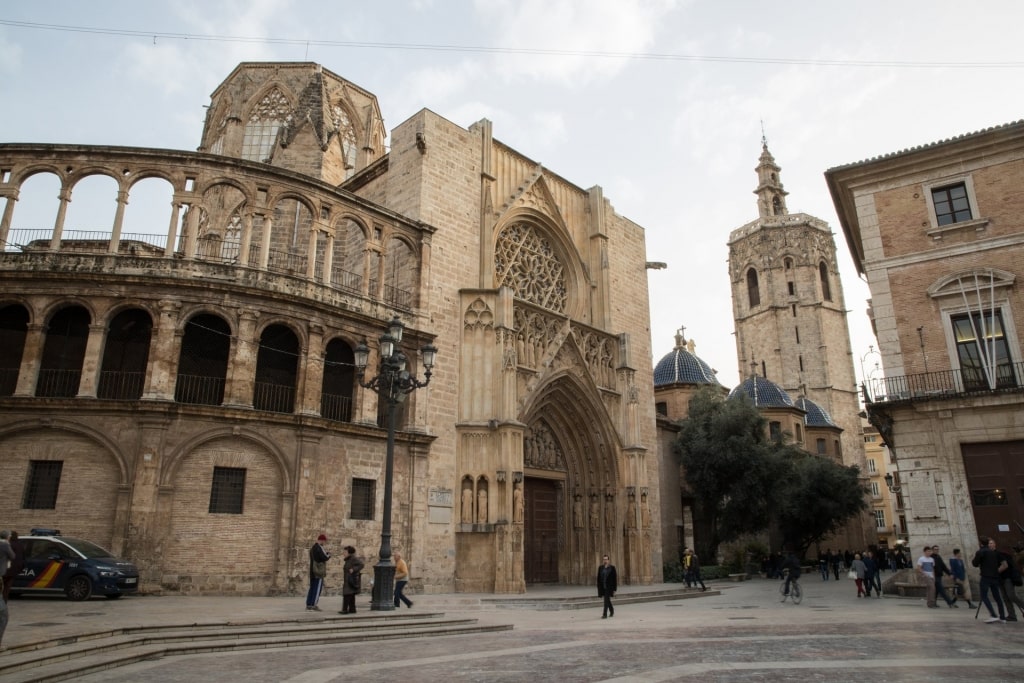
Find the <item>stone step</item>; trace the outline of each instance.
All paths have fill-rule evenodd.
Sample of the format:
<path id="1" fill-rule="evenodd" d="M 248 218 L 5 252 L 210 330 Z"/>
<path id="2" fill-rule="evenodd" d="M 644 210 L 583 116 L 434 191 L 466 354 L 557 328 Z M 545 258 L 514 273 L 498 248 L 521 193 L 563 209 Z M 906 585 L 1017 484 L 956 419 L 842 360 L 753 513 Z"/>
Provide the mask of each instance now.
<path id="1" fill-rule="evenodd" d="M 603 607 L 603 599 L 593 594 L 585 596 L 543 598 L 545 597 L 485 597 L 480 599 L 481 609 L 524 609 L 545 611 L 572 610 L 599 608 Z M 719 591 L 712 589 L 703 592 L 693 589 L 683 588 L 645 591 L 632 593 L 628 592 L 618 592 L 613 600 L 616 605 L 688 599 L 720 595 Z"/>
<path id="2" fill-rule="evenodd" d="M 424 614 L 396 616 L 380 616 L 375 614 L 363 617 L 327 618 L 320 620 L 286 620 L 239 625 L 230 623 L 143 627 L 111 631 L 104 634 L 85 634 L 81 637 L 21 646 L 0 656 L 4 683 L 22 683 L 65 680 L 158 657 L 236 650 L 318 645 L 393 639 L 455 635 L 511 630 L 511 625 L 484 626 L 469 618 L 445 618 L 443 614 Z"/>

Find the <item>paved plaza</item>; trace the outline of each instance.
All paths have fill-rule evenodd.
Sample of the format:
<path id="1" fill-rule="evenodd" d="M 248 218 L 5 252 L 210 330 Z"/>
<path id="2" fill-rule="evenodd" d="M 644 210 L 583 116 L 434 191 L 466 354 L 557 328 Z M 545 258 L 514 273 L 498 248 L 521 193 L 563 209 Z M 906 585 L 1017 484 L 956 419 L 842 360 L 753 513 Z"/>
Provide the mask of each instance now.
<path id="1" fill-rule="evenodd" d="M 409 683 L 420 681 L 558 681 L 562 683 L 602 681 L 887 681 L 1024 681 L 1024 622 L 990 625 L 966 607 L 927 609 L 921 599 L 895 597 L 858 599 L 852 580 L 824 581 L 814 574 L 803 578 L 803 604 L 779 603 L 778 582 L 766 580 L 711 584 L 719 593 L 685 599 L 618 605 L 613 619 L 602 619 L 600 607 L 576 610 L 500 609 L 484 607 L 476 595 L 413 595 L 415 609 L 476 618 L 482 623 L 513 624 L 513 630 L 458 636 L 371 641 L 352 644 L 276 648 L 160 658 L 77 678 L 85 682 L 181 682 L 235 680 L 313 683 L 391 680 Z M 11 601 L 12 618 L 3 645 L 9 646 L 125 624 L 176 621 L 278 619 L 305 612 L 302 597 L 247 598 L 225 597 L 138 596 L 116 601 L 94 600 L 78 604 L 59 599 L 22 599 Z M 570 596 L 590 595 L 589 587 L 562 587 L 528 592 Z M 340 596 L 322 599 L 326 615 L 340 609 Z M 619 594 L 622 598 L 644 587 L 625 587 Z M 361 599 L 358 619 L 369 606 Z"/>

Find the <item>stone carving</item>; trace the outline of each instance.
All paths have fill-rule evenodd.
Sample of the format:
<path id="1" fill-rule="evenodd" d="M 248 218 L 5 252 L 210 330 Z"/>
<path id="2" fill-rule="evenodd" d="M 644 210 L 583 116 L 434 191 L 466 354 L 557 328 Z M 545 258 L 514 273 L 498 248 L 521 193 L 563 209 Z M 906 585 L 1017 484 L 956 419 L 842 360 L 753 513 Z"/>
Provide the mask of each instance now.
<path id="1" fill-rule="evenodd" d="M 477 494 L 477 523 L 486 525 L 488 512 L 487 506 L 488 496 L 487 489 L 481 486 Z"/>
<path id="2" fill-rule="evenodd" d="M 575 529 L 581 529 L 584 525 L 584 519 L 582 505 L 582 498 L 580 494 L 576 494 L 574 498 L 573 507 L 573 525 Z"/>
<path id="3" fill-rule="evenodd" d="M 495 273 L 497 286 L 508 286 L 516 297 L 545 308 L 561 312 L 565 311 L 567 303 L 567 291 L 564 267 L 550 242 L 539 227 L 526 222 L 518 222 L 505 227 L 498 236 L 495 252 Z"/>
<path id="4" fill-rule="evenodd" d="M 524 521 L 524 500 L 522 486 L 521 482 L 515 482 L 513 490 L 513 522 L 516 524 L 522 524 Z"/>
<path id="5" fill-rule="evenodd" d="M 462 523 L 472 523 L 474 518 L 473 501 L 473 492 L 471 486 L 466 485 L 462 490 L 461 503 L 461 519 Z"/>
<path id="6" fill-rule="evenodd" d="M 548 427 L 543 423 L 536 423 L 528 432 L 524 439 L 524 466 L 540 469 L 564 471 L 566 469 L 564 453 Z"/>
<path id="7" fill-rule="evenodd" d="M 483 327 L 492 327 L 494 317 L 493 313 L 487 305 L 482 299 L 476 299 L 468 307 L 464 316 L 464 324 L 466 328 Z"/>
<path id="8" fill-rule="evenodd" d="M 589 518 L 590 528 L 597 531 L 600 527 L 600 514 L 598 501 L 598 497 L 596 494 L 591 496 Z"/>

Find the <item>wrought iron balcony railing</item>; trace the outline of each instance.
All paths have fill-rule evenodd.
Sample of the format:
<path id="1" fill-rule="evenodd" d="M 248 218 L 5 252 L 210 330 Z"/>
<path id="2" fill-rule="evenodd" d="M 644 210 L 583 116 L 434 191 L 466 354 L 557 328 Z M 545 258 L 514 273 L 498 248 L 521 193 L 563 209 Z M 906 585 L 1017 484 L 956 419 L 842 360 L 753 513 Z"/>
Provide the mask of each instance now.
<path id="1" fill-rule="evenodd" d="M 982 394 L 1000 391 L 1024 391 L 1024 362 L 999 364 L 991 381 L 981 369 L 961 369 L 893 377 L 871 378 L 864 381 L 862 385 L 863 397 L 866 404 L 874 403 L 923 400 Z"/>

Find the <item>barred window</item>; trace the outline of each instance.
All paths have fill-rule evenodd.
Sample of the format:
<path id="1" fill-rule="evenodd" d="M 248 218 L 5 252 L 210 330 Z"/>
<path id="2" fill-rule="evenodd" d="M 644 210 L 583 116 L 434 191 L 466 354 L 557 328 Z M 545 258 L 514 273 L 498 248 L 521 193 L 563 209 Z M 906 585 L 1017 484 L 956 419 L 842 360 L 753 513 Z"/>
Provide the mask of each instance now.
<path id="1" fill-rule="evenodd" d="M 242 468 L 214 467 L 208 513 L 242 514 L 243 510 L 246 470 Z"/>
<path id="2" fill-rule="evenodd" d="M 370 520 L 374 519 L 375 480 L 353 478 L 352 483 L 351 508 L 350 518 L 355 519 L 359 519 Z"/>
<path id="3" fill-rule="evenodd" d="M 24 493 L 22 507 L 26 509 L 55 509 L 63 465 L 63 461 L 47 461 L 31 460 L 29 472 Z"/>

